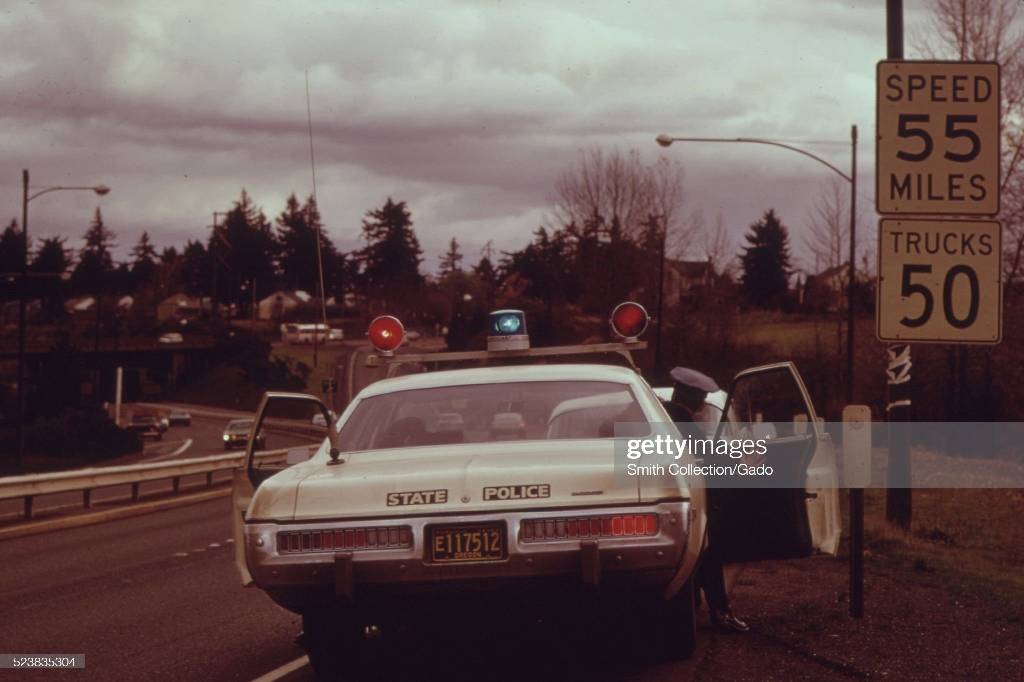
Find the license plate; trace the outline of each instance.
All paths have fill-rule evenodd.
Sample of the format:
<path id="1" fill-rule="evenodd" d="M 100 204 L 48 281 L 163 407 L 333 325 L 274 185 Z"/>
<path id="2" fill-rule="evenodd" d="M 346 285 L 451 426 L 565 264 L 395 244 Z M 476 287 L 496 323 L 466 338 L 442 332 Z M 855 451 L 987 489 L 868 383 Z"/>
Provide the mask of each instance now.
<path id="1" fill-rule="evenodd" d="M 438 563 L 475 562 L 501 560 L 506 556 L 505 529 L 504 524 L 481 524 L 477 525 L 434 526 L 429 529 L 431 562 Z"/>

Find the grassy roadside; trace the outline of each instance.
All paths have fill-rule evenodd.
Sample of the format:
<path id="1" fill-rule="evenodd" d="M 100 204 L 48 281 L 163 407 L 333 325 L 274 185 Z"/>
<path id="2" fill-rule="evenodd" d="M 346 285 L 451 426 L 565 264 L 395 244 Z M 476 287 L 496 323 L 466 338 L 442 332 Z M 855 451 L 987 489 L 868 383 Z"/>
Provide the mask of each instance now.
<path id="1" fill-rule="evenodd" d="M 865 529 L 867 551 L 884 567 L 910 573 L 922 580 L 939 582 L 955 593 L 969 593 L 983 597 L 996 608 L 1003 606 L 1019 619 L 1024 598 L 1024 573 L 1020 568 L 1024 562 L 1024 527 L 1021 523 L 1021 512 L 1024 508 L 1024 491 L 1017 489 L 926 489 L 913 491 L 913 522 L 909 532 L 894 528 L 885 521 L 885 490 L 873 489 L 865 493 Z"/>
<path id="2" fill-rule="evenodd" d="M 297 344 L 277 343 L 273 345 L 272 355 L 279 358 L 303 363 L 311 369 L 306 381 L 305 392 L 315 395 L 321 395 L 321 381 L 335 377 L 335 367 L 347 358 L 353 347 L 353 342 L 333 342 L 327 345 L 322 345 L 317 348 L 316 363 L 314 363 L 314 350 L 311 344 Z"/>

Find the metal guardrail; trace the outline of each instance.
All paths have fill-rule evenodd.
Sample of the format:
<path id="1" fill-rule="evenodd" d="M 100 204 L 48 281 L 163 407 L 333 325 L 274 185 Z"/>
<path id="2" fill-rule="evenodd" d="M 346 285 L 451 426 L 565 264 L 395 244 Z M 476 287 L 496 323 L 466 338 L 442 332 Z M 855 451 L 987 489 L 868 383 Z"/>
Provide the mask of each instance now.
<path id="1" fill-rule="evenodd" d="M 81 492 L 83 496 L 83 506 L 89 509 L 92 505 L 92 491 L 97 489 L 131 484 L 131 501 L 139 500 L 140 485 L 145 482 L 171 480 L 174 494 L 179 492 L 181 477 L 205 474 L 207 487 L 213 487 L 213 477 L 216 472 L 236 469 L 245 465 L 245 452 L 227 454 L 168 461 L 106 467 L 93 467 L 67 471 L 6 477 L 0 478 L 0 500 L 24 499 L 24 518 L 33 519 L 33 501 L 35 497 L 70 492 Z M 269 463 L 279 460 L 285 460 L 288 452 L 294 447 L 257 453 L 256 457 L 260 460 Z"/>

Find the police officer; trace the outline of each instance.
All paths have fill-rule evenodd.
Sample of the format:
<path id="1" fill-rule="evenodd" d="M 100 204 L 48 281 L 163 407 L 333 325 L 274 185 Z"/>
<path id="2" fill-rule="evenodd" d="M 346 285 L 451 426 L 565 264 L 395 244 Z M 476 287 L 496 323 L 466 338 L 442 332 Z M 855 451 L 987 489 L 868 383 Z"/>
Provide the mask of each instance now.
<path id="1" fill-rule="evenodd" d="M 712 485 L 705 488 L 707 502 L 708 520 L 708 545 L 702 557 L 697 573 L 697 585 L 702 590 L 710 611 L 712 625 L 717 630 L 727 632 L 748 632 L 749 626 L 732 613 L 724 581 L 724 566 L 716 538 L 720 525 L 721 499 Z M 708 438 L 715 434 L 704 434 L 696 417 L 703 408 L 708 394 L 720 390 L 714 380 L 700 372 L 689 368 L 677 367 L 670 372 L 673 383 L 673 393 L 671 399 L 663 403 L 671 419 L 678 424 L 683 436 L 689 435 L 695 438 Z"/>

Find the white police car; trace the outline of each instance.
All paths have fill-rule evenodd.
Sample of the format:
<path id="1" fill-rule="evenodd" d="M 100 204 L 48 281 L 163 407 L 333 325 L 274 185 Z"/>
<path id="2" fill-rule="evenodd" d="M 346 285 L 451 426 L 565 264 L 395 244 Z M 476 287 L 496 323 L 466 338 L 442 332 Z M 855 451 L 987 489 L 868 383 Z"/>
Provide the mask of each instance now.
<path id="1" fill-rule="evenodd" d="M 616 474 L 613 422 L 665 423 L 670 421 L 656 394 L 633 366 L 630 351 L 645 347 L 637 338 L 648 322 L 641 306 L 631 303 L 617 307 L 611 324 L 624 343 L 530 349 L 525 318 L 519 310 L 492 313 L 489 351 L 395 355 L 404 338 L 402 324 L 392 316 L 375 319 L 368 332 L 386 377 L 364 388 L 337 419 L 313 396 L 268 393 L 260 407 L 253 434 L 274 400 L 317 404 L 330 427 L 329 436 L 308 460 L 289 465 L 247 450 L 247 469 L 236 474 L 235 496 L 236 556 L 244 583 L 254 582 L 280 605 L 302 615 L 306 646 L 316 672 L 326 676 L 342 675 L 369 624 L 386 632 L 406 619 L 450 612 L 481 616 L 479 594 L 521 602 L 535 598 L 546 609 L 623 594 L 665 650 L 684 657 L 693 651 L 696 630 L 693 574 L 706 540 L 705 491 L 701 478 L 638 478 L 624 483 Z M 778 491 L 749 523 L 771 540 L 750 542 L 746 534 L 729 555 L 735 559 L 835 553 L 839 535 L 835 472 L 828 441 L 819 431 L 806 392 L 791 363 L 741 373 L 731 393 L 757 397 L 756 380 L 768 378 L 777 388 L 788 381 L 804 430 L 772 441 L 771 447 L 807 471 L 807 489 Z M 612 353 L 622 359 L 624 366 L 563 360 Z M 427 365 L 475 361 L 489 366 L 424 372 Z"/>

